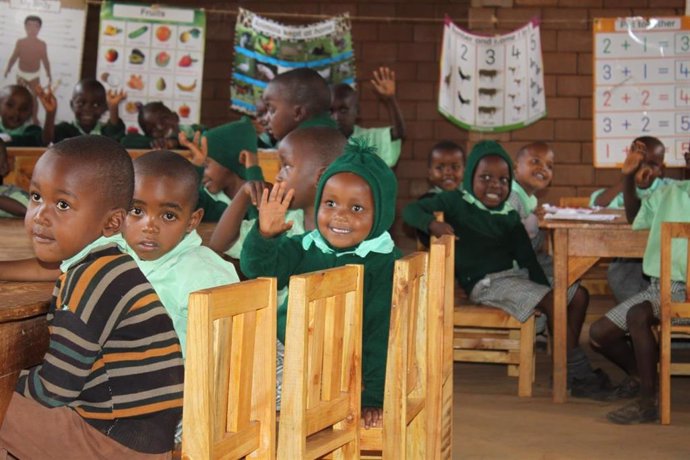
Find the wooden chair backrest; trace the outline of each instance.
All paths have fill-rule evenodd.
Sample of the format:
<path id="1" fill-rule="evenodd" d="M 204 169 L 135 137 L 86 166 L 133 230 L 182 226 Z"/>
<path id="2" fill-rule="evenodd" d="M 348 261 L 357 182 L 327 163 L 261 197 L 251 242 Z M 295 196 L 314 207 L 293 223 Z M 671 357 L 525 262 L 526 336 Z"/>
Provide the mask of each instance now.
<path id="1" fill-rule="evenodd" d="M 265 181 L 272 183 L 274 183 L 280 169 L 280 160 L 276 150 L 266 150 L 258 150 L 258 161 L 262 171 Z"/>
<path id="2" fill-rule="evenodd" d="M 275 458 L 276 306 L 276 280 L 272 278 L 260 278 L 255 280 L 194 292 L 190 296 L 184 390 L 182 457 L 186 459 L 198 459 Z"/>
<path id="3" fill-rule="evenodd" d="M 561 197 L 559 201 L 559 207 L 576 208 L 589 208 L 590 197 L 568 196 L 570 197 Z"/>
<path id="4" fill-rule="evenodd" d="M 285 350 L 278 451 L 278 459 L 308 459 L 321 457 L 333 451 L 340 458 L 359 458 L 359 433 L 361 394 L 361 358 L 363 302 L 363 265 L 347 265 L 341 267 L 305 274 L 292 276 L 290 280 L 285 345 Z"/>
<path id="5" fill-rule="evenodd" d="M 690 223 L 664 222 L 662 226 L 661 237 L 661 271 L 660 275 L 661 291 L 660 322 L 660 347 L 659 386 L 660 390 L 659 403 L 661 424 L 670 424 L 670 377 L 672 372 L 671 357 L 671 334 L 680 333 L 685 335 L 690 334 L 690 325 L 673 325 L 671 320 L 681 318 L 690 319 L 690 291 L 686 290 L 686 297 L 684 302 L 673 302 L 671 294 L 672 272 L 672 254 L 684 249 L 673 244 L 673 239 L 683 239 L 683 245 L 686 252 L 686 287 L 690 282 L 690 251 L 687 250 L 687 246 L 690 241 Z M 678 372 L 686 376 L 689 369 L 687 365 L 679 365 Z"/>

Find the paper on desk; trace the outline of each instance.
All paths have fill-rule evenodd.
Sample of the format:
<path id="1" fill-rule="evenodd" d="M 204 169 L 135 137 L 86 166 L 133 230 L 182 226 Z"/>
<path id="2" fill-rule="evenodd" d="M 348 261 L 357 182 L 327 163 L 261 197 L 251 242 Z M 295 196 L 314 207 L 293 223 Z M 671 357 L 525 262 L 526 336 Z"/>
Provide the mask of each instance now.
<path id="1" fill-rule="evenodd" d="M 593 221 L 611 221 L 615 220 L 617 216 L 614 214 L 599 214 L 593 213 L 593 209 L 567 208 L 558 209 L 554 212 L 548 212 L 543 218 L 548 219 L 574 220 Z"/>

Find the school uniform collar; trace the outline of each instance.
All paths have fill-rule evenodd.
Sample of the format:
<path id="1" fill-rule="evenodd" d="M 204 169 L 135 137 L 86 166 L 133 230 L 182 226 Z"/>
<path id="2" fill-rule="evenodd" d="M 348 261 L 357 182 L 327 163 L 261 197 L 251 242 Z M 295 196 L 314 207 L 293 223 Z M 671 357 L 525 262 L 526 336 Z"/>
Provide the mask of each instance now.
<path id="1" fill-rule="evenodd" d="M 512 189 L 517 195 L 520 201 L 523 205 L 528 213 L 533 213 L 536 208 L 538 204 L 538 198 L 534 195 L 529 195 L 519 183 L 515 179 L 512 182 Z"/>
<path id="2" fill-rule="evenodd" d="M 489 209 L 474 196 L 466 191 L 461 192 L 463 200 L 478 208 L 491 214 L 498 215 L 505 215 L 513 210 L 507 201 L 503 203 L 499 208 L 495 209 Z"/>
<path id="3" fill-rule="evenodd" d="M 192 248 L 201 246 L 202 240 L 196 229 L 189 233 L 171 250 L 159 258 L 154 260 L 141 260 L 136 253 L 131 247 L 127 246 L 127 253 L 131 255 L 135 260 L 140 269 L 147 277 L 157 269 L 165 265 L 170 261 Z"/>
<path id="4" fill-rule="evenodd" d="M 306 251 L 314 244 L 323 254 L 333 254 L 337 257 L 353 254 L 364 259 L 370 252 L 385 254 L 393 252 L 395 245 L 388 231 L 386 231 L 374 238 L 362 241 L 360 244 L 351 248 L 341 249 L 335 249 L 323 238 L 319 231 L 315 229 L 304 236 L 302 240 L 302 248 Z"/>
<path id="5" fill-rule="evenodd" d="M 1 119 L 0 122 L 0 130 L 5 133 L 11 136 L 23 135 L 28 127 L 32 126 L 33 125 L 29 122 L 24 123 L 22 126 L 12 129 L 7 128 L 3 126 Z"/>
<path id="6" fill-rule="evenodd" d="M 60 270 L 64 273 L 73 267 L 84 261 L 91 253 L 111 249 L 115 249 L 119 252 L 123 252 L 126 248 L 126 244 L 123 237 L 119 233 L 109 237 L 102 236 L 87 245 L 75 255 L 63 261 L 60 266 Z"/>
<path id="7" fill-rule="evenodd" d="M 93 129 L 89 132 L 85 132 L 78 122 L 79 121 L 75 119 L 72 123 L 73 126 L 78 130 L 81 135 L 101 135 L 102 133 L 102 129 L 104 125 L 99 120 L 96 124 Z"/>

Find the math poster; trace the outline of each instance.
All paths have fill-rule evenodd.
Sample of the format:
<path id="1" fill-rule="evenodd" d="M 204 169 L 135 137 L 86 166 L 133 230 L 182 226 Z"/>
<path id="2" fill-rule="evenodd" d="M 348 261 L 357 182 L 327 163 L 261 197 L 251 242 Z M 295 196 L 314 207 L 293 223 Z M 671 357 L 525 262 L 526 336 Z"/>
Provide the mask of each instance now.
<path id="1" fill-rule="evenodd" d="M 86 17 L 86 0 L 6 0 L 0 2 L 0 67 L 0 86 L 19 84 L 29 87 L 40 85 L 45 88 L 50 86 L 56 95 L 58 106 L 56 119 L 72 121 L 73 115 L 69 105 L 73 88 L 80 79 Z M 38 109 L 36 116 L 39 125 L 43 126 L 44 114 L 40 102 L 36 101 Z"/>
<path id="2" fill-rule="evenodd" d="M 179 115 L 181 124 L 192 124 L 200 122 L 206 20 L 204 10 L 176 8 L 162 6 L 104 2 L 101 7 L 97 69 L 97 77 L 107 89 L 125 89 L 127 97 L 120 109 L 120 115 L 129 130 L 139 129 L 137 120 L 139 107 L 149 102 L 160 101 Z"/>
<path id="3" fill-rule="evenodd" d="M 240 7 L 235 32 L 234 60 L 231 87 L 231 104 L 233 109 L 252 115 L 256 113 L 256 105 L 269 81 L 279 74 L 300 67 L 313 68 L 331 84 L 342 83 L 355 84 L 355 64 L 351 34 L 350 20 L 348 14 L 312 24 L 300 26 L 287 26 L 262 17 Z"/>
<path id="4" fill-rule="evenodd" d="M 597 18 L 593 23 L 594 45 L 594 162 L 595 167 L 617 167 L 621 165 L 634 138 L 647 135 L 658 137 L 666 147 L 665 163 L 669 166 L 685 166 L 683 152 L 687 151 L 690 140 L 690 17 L 652 18 L 637 18 Z"/>
<path id="5" fill-rule="evenodd" d="M 500 132 L 517 129 L 528 125 L 546 115 L 543 63 L 541 53 L 540 33 L 538 24 L 534 21 L 519 29 L 506 35 L 494 36 L 475 35 L 461 29 L 447 18 L 444 25 L 438 105 L 440 113 L 457 125 L 467 130 Z"/>

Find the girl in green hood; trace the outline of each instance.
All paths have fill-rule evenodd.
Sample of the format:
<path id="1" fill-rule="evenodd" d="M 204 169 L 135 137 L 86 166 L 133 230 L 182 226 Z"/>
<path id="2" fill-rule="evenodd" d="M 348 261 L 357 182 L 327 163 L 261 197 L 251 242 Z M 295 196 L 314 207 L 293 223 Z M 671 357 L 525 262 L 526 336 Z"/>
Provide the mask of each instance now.
<path id="1" fill-rule="evenodd" d="M 481 141 L 474 146 L 468 158 L 463 180 L 463 190 L 448 191 L 407 205 L 403 212 L 404 221 L 409 225 L 438 237 L 444 234 L 457 234 L 455 263 L 457 279 L 472 302 L 493 306 L 504 310 L 523 323 L 537 310 L 546 313 L 552 330 L 553 293 L 549 282 L 537 260 L 528 236 L 518 214 L 506 202 L 510 194 L 513 177 L 512 160 L 499 143 L 492 141 Z M 608 379 L 601 371 L 593 371 L 585 354 L 578 343 L 589 299 L 587 291 L 574 285 L 569 291 L 567 345 L 568 353 L 568 383 L 574 396 L 594 397 L 610 387 Z M 437 222 L 432 214 L 436 211 L 443 211 L 445 222 Z"/>
<path id="2" fill-rule="evenodd" d="M 316 229 L 303 235 L 288 237 L 284 234 L 291 226 L 291 222 L 285 222 L 285 215 L 294 190 L 286 190 L 285 183 L 280 183 L 269 192 L 265 189 L 259 206 L 259 219 L 246 238 L 240 260 L 241 271 L 249 278 L 264 276 L 277 276 L 279 290 L 288 285 L 289 276 L 351 264 L 363 264 L 365 268 L 362 358 L 362 417 L 366 427 L 377 426 L 381 422 L 386 363 L 394 262 L 401 256 L 388 231 L 394 221 L 397 190 L 397 180 L 389 167 L 364 144 L 359 140 L 351 139 L 345 150 L 324 172 L 319 181 L 315 198 L 316 218 Z M 278 307 L 278 340 L 284 344 L 287 307 L 287 300 Z"/>

